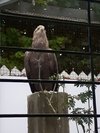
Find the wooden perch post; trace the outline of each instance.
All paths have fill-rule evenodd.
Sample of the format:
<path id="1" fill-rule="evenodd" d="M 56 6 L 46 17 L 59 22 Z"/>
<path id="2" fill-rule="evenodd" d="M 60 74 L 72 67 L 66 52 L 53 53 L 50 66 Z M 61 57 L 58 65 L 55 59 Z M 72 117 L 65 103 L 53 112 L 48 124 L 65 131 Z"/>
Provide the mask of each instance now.
<path id="1" fill-rule="evenodd" d="M 44 92 L 43 91 L 41 92 L 33 93 L 32 95 L 28 96 L 28 113 L 31 114 L 40 113 L 38 114 L 47 113 L 45 114 L 52 113 L 68 113 L 67 101 L 68 101 L 67 93 L 57 92 L 59 93 L 55 92 L 46 92 L 48 91 Z M 69 125 L 68 118 L 66 117 L 29 117 L 28 120 L 28 133 L 69 133 Z M 53 98 L 52 96 L 53 93 Z"/>

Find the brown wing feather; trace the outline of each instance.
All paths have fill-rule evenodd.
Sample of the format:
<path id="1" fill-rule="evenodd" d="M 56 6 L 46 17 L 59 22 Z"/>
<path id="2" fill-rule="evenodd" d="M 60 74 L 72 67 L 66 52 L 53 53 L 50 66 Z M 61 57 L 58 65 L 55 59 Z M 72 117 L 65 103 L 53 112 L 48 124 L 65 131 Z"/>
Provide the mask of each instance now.
<path id="1" fill-rule="evenodd" d="M 37 54 L 33 52 L 26 52 L 25 54 L 25 58 L 24 60 L 26 72 L 28 79 L 46 79 L 46 80 L 50 79 L 51 75 L 52 77 L 53 75 L 58 73 L 58 69 L 57 60 L 55 54 L 49 53 L 37 53 Z M 54 85 L 56 84 L 53 83 L 42 83 L 41 85 L 43 90 L 47 90 L 49 91 L 54 89 Z M 37 91 L 41 91 L 41 88 L 39 82 L 38 84 L 36 83 L 30 83 L 31 91 L 33 92 Z M 57 87 L 56 86 L 55 91 L 57 91 Z M 40 69 L 40 73 L 39 75 L 39 71 Z M 40 63 L 40 68 L 39 66 Z"/>

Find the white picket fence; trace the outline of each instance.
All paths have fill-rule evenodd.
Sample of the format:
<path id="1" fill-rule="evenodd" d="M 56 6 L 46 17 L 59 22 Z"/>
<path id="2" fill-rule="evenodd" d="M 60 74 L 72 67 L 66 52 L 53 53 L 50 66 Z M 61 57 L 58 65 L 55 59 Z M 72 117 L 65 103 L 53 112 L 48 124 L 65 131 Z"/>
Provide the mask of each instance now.
<path id="1" fill-rule="evenodd" d="M 60 79 L 65 79 L 78 80 L 82 80 L 80 79 L 86 80 L 90 80 L 91 78 L 91 74 L 90 72 L 87 76 L 84 72 L 83 70 L 79 75 L 73 70 L 72 71 L 69 75 L 66 71 L 63 70 L 59 75 Z M 24 68 L 22 71 L 18 70 L 16 66 L 12 69 L 10 71 L 4 64 L 0 69 L 0 76 L 26 76 L 26 72 Z M 94 75 L 94 77 L 96 81 L 100 81 L 100 73 L 97 74 L 99 75 Z"/>

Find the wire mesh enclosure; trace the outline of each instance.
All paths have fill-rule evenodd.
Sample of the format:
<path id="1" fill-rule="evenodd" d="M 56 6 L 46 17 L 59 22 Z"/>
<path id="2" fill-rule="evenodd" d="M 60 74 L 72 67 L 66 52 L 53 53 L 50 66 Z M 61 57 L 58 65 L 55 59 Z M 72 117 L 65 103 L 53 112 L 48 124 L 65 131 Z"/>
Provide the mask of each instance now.
<path id="1" fill-rule="evenodd" d="M 87 87 L 87 92 L 78 94 L 75 98 L 74 95 L 72 99 L 69 94 L 70 107 L 68 108 L 73 107 L 73 98 L 77 99 L 82 98 L 84 104 L 84 98 L 87 94 L 88 108 L 87 110 L 81 110 L 80 112 L 81 107 L 77 108 L 77 110 L 73 109 L 73 110 L 66 113 L 42 113 L 29 114 L 31 113 L 23 114 L 0 114 L 0 118 L 24 118 L 49 117 L 69 118 L 76 121 L 79 125 L 83 126 L 83 132 L 85 133 L 83 121 L 87 122 L 88 129 L 87 132 L 92 133 L 90 130 L 91 121 L 92 119 L 94 129 L 93 129 L 95 133 L 99 133 L 99 126 L 98 122 L 100 115 L 97 111 L 98 106 L 96 99 L 96 86 L 100 86 L 100 79 L 96 80 L 94 74 L 99 77 L 100 71 L 100 64 L 99 60 L 100 52 L 100 36 L 99 38 L 100 30 L 100 12 L 98 8 L 100 8 L 100 0 L 78 0 L 78 4 L 75 3 L 71 4 L 71 7 L 63 7 L 63 6 L 58 9 L 58 7 L 52 7 L 52 12 L 50 13 L 51 7 L 44 7 L 43 12 L 42 9 L 37 7 L 33 13 L 31 10 L 27 12 L 23 7 L 22 9 L 22 3 L 18 2 L 19 8 L 18 7 L 14 9 L 6 7 L 3 7 L 0 13 L 0 67 L 6 65 L 11 71 L 16 65 L 19 70 L 22 70 L 24 67 L 23 60 L 25 51 L 43 52 L 50 53 L 55 53 L 57 57 L 59 68 L 59 74 L 64 70 L 69 73 L 75 70 L 78 75 L 83 71 L 88 75 L 90 72 L 90 79 L 88 80 L 79 79 L 75 80 L 68 80 L 63 76 L 62 81 L 60 78 L 57 80 L 46 80 L 38 79 L 34 80 L 30 79 L 22 79 L 0 78 L 0 82 L 17 83 L 28 83 L 32 82 L 51 83 L 57 83 L 64 87 L 67 84 L 75 84 L 78 88 L 83 86 Z M 33 49 L 29 47 L 31 47 L 33 31 L 40 24 L 45 26 L 50 46 L 54 50 Z M 93 99 L 91 101 L 92 107 L 90 107 L 89 99 Z M 31 5 L 29 9 L 32 9 Z M 28 7 L 25 8 L 28 10 Z M 92 108 L 92 111 L 89 110 Z M 24 2 L 26 7 L 25 1 Z"/>

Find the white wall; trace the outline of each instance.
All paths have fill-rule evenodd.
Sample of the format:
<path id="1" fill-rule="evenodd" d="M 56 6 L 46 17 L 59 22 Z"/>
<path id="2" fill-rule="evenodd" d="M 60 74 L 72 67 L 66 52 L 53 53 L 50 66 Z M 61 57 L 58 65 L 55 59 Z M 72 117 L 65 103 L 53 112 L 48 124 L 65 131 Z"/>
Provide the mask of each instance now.
<path id="1" fill-rule="evenodd" d="M 9 83 L 1 82 L 0 85 L 0 114 L 19 114 L 21 113 L 26 114 L 27 112 L 27 96 L 31 94 L 31 92 L 28 83 Z M 27 133 L 27 118 L 1 118 L 0 121 L 0 133 Z M 72 95 L 77 95 L 78 93 L 83 91 L 86 90 L 86 87 L 84 87 L 78 88 L 73 85 L 69 84 L 66 84 L 65 87 L 66 88 L 65 91 Z M 77 133 L 76 126 L 75 122 L 70 121 L 70 133 Z M 99 100 L 100 88 L 98 85 L 96 91 L 97 97 L 98 113 L 100 113 L 100 107 Z M 25 79 L 25 77 L 18 77 L 2 76 L 1 78 L 8 78 Z M 79 107 L 83 107 L 87 108 L 87 105 L 84 106 L 79 102 L 78 101 L 76 105 Z M 81 127 L 80 129 L 79 127 L 80 133 L 82 133 Z M 60 91 L 63 91 L 62 87 L 61 89 L 60 87 Z M 100 126 L 100 121 L 99 124 Z"/>
<path id="2" fill-rule="evenodd" d="M 5 114 L 3 113 L 9 114 L 7 113 L 14 114 L 18 114 L 23 113 L 23 114 L 27 113 L 27 96 L 31 94 L 29 87 L 30 86 L 26 83 L 0 83 L 0 114 Z M 0 119 L 0 133 L 27 133 L 27 118 L 18 118 L 14 119 L 10 118 L 11 119 L 7 118 L 9 119 L 6 118 L 2 118 L 4 119 Z M 4 78 L 17 78 L 19 77 L 12 77 L 8 76 L 10 77 L 1 77 Z M 20 77 L 18 78 L 20 79 Z"/>

